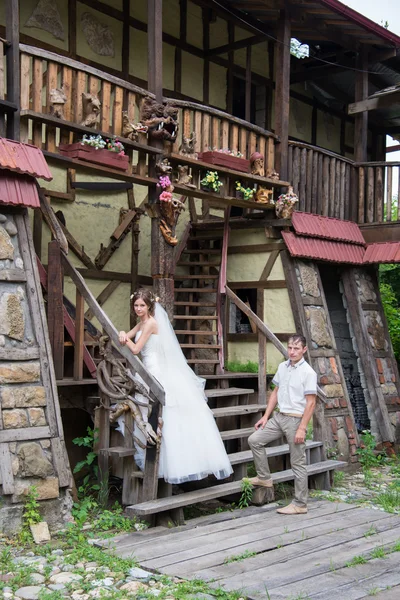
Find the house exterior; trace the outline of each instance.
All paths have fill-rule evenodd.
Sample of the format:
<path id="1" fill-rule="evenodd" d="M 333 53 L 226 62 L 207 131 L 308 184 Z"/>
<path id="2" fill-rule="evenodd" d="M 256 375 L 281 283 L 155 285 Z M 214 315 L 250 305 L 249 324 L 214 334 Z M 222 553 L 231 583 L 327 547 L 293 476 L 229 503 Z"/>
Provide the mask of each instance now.
<path id="1" fill-rule="evenodd" d="M 398 374 L 377 285 L 377 264 L 399 261 L 400 228 L 392 198 L 397 196 L 399 163 L 386 162 L 386 134 L 399 135 L 400 119 L 395 104 L 400 76 L 399 37 L 335 0 L 260 0 L 256 2 L 189 0 L 71 0 L 4 0 L 0 7 L 0 50 L 5 54 L 0 71 L 0 136 L 36 146 L 42 151 L 51 173 L 52 181 L 39 179 L 41 205 L 30 212 L 33 240 L 47 306 L 47 319 L 58 393 L 67 439 L 75 437 L 95 418 L 103 425 L 100 449 L 110 446 L 103 408 L 94 412 L 99 396 L 96 380 L 99 333 L 111 321 L 117 330 L 129 327 L 129 295 L 140 285 L 153 286 L 169 312 L 189 363 L 207 378 L 211 401 L 219 408 L 216 392 L 230 382 L 229 363 L 256 363 L 258 374 L 240 372 L 234 379 L 247 389 L 248 403 L 258 404 L 249 417 L 221 416 L 222 429 L 229 432 L 247 428 L 265 400 L 268 380 L 285 354 L 285 342 L 295 329 L 307 337 L 309 360 L 318 373 L 321 396 L 314 424 L 314 438 L 324 443 L 327 453 L 355 463 L 360 430 L 370 427 L 380 443 L 392 446 L 399 442 L 400 400 Z M 78 143 L 83 136 L 121 140 L 127 160 L 110 150 L 93 150 Z M 276 215 L 277 198 L 291 189 L 298 198 L 294 215 Z M 292 37 L 309 47 L 309 58 L 291 56 Z M 217 171 L 220 187 L 203 186 L 207 171 Z M 230 443 L 235 451 L 245 448 L 242 436 Z M 251 199 L 237 193 L 238 187 L 255 191 Z M 88 303 L 87 287 L 102 311 Z M 174 203 L 159 198 L 162 192 L 173 193 Z M 239 154 L 253 164 L 239 168 Z M 159 186 L 166 175 L 174 189 Z M 77 291 L 78 273 L 87 286 Z M 266 325 L 263 331 L 255 323 L 254 314 Z M 127 493 L 128 503 L 138 498 Z"/>

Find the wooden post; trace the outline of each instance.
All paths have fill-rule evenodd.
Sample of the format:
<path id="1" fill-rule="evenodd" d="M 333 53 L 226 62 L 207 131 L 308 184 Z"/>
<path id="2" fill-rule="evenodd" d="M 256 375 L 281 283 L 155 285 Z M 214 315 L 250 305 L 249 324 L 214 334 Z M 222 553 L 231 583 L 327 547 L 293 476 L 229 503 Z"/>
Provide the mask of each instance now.
<path id="1" fill-rule="evenodd" d="M 290 85 L 290 49 L 291 27 L 289 11 L 281 9 L 278 24 L 278 29 L 276 49 L 276 66 L 275 70 L 276 76 L 275 101 L 275 133 L 279 136 L 280 140 L 276 148 L 276 169 L 280 174 L 282 180 L 287 180 L 288 164 L 288 141 L 289 119 Z"/>
<path id="2" fill-rule="evenodd" d="M 250 122 L 251 118 L 251 83 L 252 79 L 251 74 L 251 61 L 252 45 L 248 45 L 246 51 L 246 81 L 245 104 L 245 120 Z"/>
<path id="3" fill-rule="evenodd" d="M 7 100 L 17 105 L 17 111 L 8 113 L 6 134 L 8 138 L 18 140 L 20 135 L 20 64 L 19 41 L 19 4 L 18 0 L 6 0 L 5 6 L 6 18 L 6 36 L 7 40 L 11 45 L 6 48 L 7 82 Z"/>
<path id="4" fill-rule="evenodd" d="M 207 56 L 207 53 L 209 49 L 210 39 L 210 9 L 206 7 L 202 9 L 203 35 L 203 50 L 205 57 L 203 61 L 203 102 L 205 105 L 209 104 L 209 84 L 210 62 Z"/>
<path id="5" fill-rule="evenodd" d="M 74 380 L 81 380 L 83 377 L 83 361 L 84 339 L 84 299 L 77 288 L 76 293 L 76 303 L 75 326 L 75 344 L 74 359 L 73 374 Z"/>
<path id="6" fill-rule="evenodd" d="M 368 126 L 368 110 L 355 115 L 354 140 L 354 158 L 356 162 L 363 162 L 367 161 L 367 148 Z M 367 50 L 365 46 L 363 46 L 357 58 L 356 67 L 360 70 L 355 73 L 355 102 L 363 100 L 368 97 L 368 61 Z"/>
<path id="7" fill-rule="evenodd" d="M 48 308 L 47 312 L 49 336 L 53 354 L 55 375 L 58 380 L 63 378 L 64 362 L 64 325 L 63 302 L 63 272 L 61 262 L 60 247 L 58 242 L 54 240 L 48 244 L 48 280 L 47 303 Z"/>

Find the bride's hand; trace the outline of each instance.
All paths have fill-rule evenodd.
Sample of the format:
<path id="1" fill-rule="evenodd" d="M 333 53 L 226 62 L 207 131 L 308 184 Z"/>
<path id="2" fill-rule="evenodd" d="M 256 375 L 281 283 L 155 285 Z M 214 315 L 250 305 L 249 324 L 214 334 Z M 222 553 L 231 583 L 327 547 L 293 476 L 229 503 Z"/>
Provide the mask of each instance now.
<path id="1" fill-rule="evenodd" d="M 128 339 L 126 332 L 122 331 L 120 331 L 119 334 L 119 342 L 123 345 L 125 345 L 127 343 Z"/>

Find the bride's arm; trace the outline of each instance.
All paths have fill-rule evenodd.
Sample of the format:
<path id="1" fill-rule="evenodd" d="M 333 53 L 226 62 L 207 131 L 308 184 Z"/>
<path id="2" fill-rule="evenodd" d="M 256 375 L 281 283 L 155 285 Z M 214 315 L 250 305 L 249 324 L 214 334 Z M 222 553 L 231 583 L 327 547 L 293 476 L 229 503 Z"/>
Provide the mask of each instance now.
<path id="1" fill-rule="evenodd" d="M 133 338 L 137 332 L 139 328 L 140 323 L 139 322 L 136 326 L 127 333 L 124 331 L 120 331 L 119 334 L 119 342 L 124 345 L 126 344 L 128 340 Z"/>
<path id="2" fill-rule="evenodd" d="M 149 321 L 145 323 L 145 324 L 142 330 L 142 333 L 137 343 L 132 342 L 131 340 L 127 340 L 126 345 L 131 351 L 134 354 L 139 354 L 142 349 L 149 338 L 153 333 L 157 333 L 157 326 L 156 322 Z"/>

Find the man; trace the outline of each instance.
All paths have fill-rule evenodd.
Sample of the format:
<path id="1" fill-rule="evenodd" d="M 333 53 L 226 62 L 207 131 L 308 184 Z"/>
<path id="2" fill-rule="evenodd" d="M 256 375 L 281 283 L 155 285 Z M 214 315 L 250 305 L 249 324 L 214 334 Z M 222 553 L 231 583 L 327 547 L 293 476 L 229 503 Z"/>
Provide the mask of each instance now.
<path id="1" fill-rule="evenodd" d="M 315 409 L 317 388 L 317 374 L 305 360 L 304 355 L 307 350 L 305 338 L 301 335 L 295 334 L 288 339 L 288 350 L 289 360 L 280 364 L 273 380 L 275 387 L 271 395 L 264 415 L 255 425 L 255 431 L 249 438 L 249 444 L 253 454 L 257 476 L 249 480 L 254 486 L 272 487 L 273 483 L 265 450 L 266 445 L 284 435 L 289 445 L 291 467 L 294 475 L 295 489 L 295 495 L 292 503 L 285 507 L 277 510 L 278 513 L 291 515 L 307 513 L 308 480 L 306 466 L 305 442 L 307 426 Z M 279 411 L 271 417 L 278 403 Z"/>

